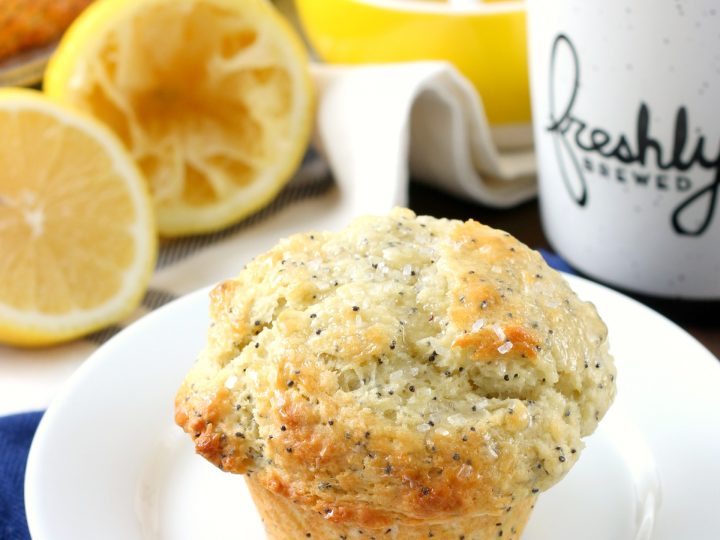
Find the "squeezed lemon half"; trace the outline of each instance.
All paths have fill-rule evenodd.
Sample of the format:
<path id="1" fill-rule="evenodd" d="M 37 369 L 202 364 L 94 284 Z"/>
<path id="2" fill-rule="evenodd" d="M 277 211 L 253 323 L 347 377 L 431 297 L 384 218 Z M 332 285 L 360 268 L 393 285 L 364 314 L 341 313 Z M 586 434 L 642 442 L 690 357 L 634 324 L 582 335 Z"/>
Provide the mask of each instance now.
<path id="1" fill-rule="evenodd" d="M 265 0 L 100 0 L 83 13 L 66 34 L 46 71 L 45 90 L 50 96 L 101 119 L 119 136 L 148 180 L 157 213 L 158 228 L 162 235 L 171 236 L 208 232 L 222 228 L 246 216 L 268 203 L 289 179 L 300 162 L 309 141 L 314 111 L 314 93 L 303 45 L 287 22 Z"/>

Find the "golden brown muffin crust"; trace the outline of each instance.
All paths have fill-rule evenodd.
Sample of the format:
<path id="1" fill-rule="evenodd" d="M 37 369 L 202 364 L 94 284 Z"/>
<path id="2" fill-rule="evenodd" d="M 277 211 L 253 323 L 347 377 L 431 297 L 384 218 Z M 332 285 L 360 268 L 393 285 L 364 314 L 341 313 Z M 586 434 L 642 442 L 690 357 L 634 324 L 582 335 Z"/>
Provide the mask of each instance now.
<path id="1" fill-rule="evenodd" d="M 0 5 L 0 60 L 1 61 L 19 52 L 48 44 L 59 37 L 70 24 L 92 0 L 1 0 Z"/>
<path id="2" fill-rule="evenodd" d="M 289 499 L 270 492 L 250 477 L 247 484 L 266 527 L 269 540 L 295 540 L 299 538 L 308 538 L 320 540 L 380 540 L 424 540 L 431 538 L 438 540 L 516 540 L 521 534 L 535 502 L 534 497 L 514 502 L 512 506 L 500 516 L 490 515 L 471 515 L 444 522 L 420 522 L 406 521 L 390 524 L 354 526 L 351 521 L 338 522 L 325 519 L 321 513 L 308 512 L 304 506 L 294 503 Z"/>
<path id="3" fill-rule="evenodd" d="M 217 287 L 211 295 L 212 325 L 207 346 L 176 397 L 176 420 L 195 440 L 197 451 L 225 470 L 247 474 L 269 491 L 322 514 L 325 520 L 376 527 L 391 523 L 449 519 L 461 515 L 495 515 L 556 483 L 574 464 L 583 446 L 581 438 L 591 433 L 614 397 L 614 365 L 607 351 L 606 330 L 592 305 L 579 301 L 562 278 L 535 253 L 509 235 L 474 222 L 439 220 L 399 209 L 387 216 L 360 218 L 342 232 L 295 235 L 249 263 L 240 276 Z"/>

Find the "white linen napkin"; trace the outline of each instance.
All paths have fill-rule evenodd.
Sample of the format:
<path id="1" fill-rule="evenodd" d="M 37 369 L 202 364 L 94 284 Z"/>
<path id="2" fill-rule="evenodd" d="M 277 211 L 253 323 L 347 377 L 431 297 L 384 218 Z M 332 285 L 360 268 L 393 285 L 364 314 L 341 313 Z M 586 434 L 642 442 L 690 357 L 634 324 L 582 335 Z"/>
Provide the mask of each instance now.
<path id="1" fill-rule="evenodd" d="M 320 97 L 315 141 L 317 146 L 326 157 L 338 181 L 356 190 L 359 209 L 366 203 L 372 208 L 376 197 L 405 202 L 408 174 L 460 197 L 469 198 L 488 206 L 509 207 L 531 199 L 536 193 L 534 153 L 529 140 L 527 147 L 500 152 L 495 142 L 481 102 L 472 84 L 449 63 L 434 61 L 352 67 L 317 65 L 313 70 Z"/>
<path id="2" fill-rule="evenodd" d="M 439 62 L 414 63 L 357 67 L 313 66 L 319 99 L 314 144 L 322 155 L 310 151 L 298 173 L 273 203 L 255 215 L 219 233 L 162 242 L 157 268 L 142 305 L 129 320 L 75 342 L 55 347 L 31 350 L 0 346 L 0 414 L 47 407 L 59 387 L 96 348 L 133 321 L 184 294 L 235 275 L 253 256 L 270 248 L 278 239 L 303 230 L 339 229 L 355 216 L 368 213 L 383 213 L 397 205 L 406 205 L 409 173 L 449 192 L 490 206 L 505 207 L 527 200 L 535 194 L 533 151 L 498 152 L 480 102 L 472 87 L 451 65 Z"/>

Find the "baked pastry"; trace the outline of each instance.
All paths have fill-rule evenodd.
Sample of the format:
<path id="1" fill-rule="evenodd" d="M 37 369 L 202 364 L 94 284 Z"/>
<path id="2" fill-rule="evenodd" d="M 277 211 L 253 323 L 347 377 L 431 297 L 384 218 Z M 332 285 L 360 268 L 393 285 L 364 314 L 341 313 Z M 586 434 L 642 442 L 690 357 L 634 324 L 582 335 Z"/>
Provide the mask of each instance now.
<path id="1" fill-rule="evenodd" d="M 410 210 L 396 209 L 387 216 L 359 218 L 343 231 L 301 234 L 291 237 L 249 263 L 237 278 L 220 284 L 211 294 L 211 324 L 207 345 L 176 395 L 176 422 L 193 437 L 197 452 L 224 470 L 245 475 L 271 539 L 401 538 L 474 539 L 519 538 L 537 495 L 559 481 L 577 460 L 584 445 L 581 438 L 593 432 L 615 395 L 615 367 L 607 349 L 606 328 L 591 304 L 580 301 L 559 274 L 548 267 L 540 256 L 506 233 L 476 223 L 416 216 Z"/>
<path id="2" fill-rule="evenodd" d="M 0 61 L 20 52 L 48 44 L 59 37 L 70 24 L 92 0 L 1 0 L 0 5 L 0 54 Z"/>

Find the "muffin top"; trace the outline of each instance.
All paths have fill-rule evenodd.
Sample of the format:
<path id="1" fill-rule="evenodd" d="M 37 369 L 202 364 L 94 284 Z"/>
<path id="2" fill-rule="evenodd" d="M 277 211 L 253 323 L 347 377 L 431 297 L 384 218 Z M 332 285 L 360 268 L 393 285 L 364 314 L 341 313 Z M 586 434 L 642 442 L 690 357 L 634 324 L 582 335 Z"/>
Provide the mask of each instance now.
<path id="1" fill-rule="evenodd" d="M 607 347 L 606 328 L 591 304 L 579 300 L 559 273 L 549 268 L 540 256 L 508 234 L 476 223 L 415 216 L 410 210 L 398 209 L 385 216 L 359 218 L 343 231 L 294 235 L 248 264 L 236 279 L 224 282 L 211 292 L 211 323 L 207 345 L 176 395 L 176 420 L 193 438 L 198 452 L 224 470 L 252 475 L 268 489 L 322 513 L 327 519 L 377 526 L 401 520 L 437 520 L 468 513 L 502 513 L 518 498 L 526 498 L 553 485 L 572 467 L 584 446 L 580 438 L 593 432 L 615 395 L 615 369 Z"/>

